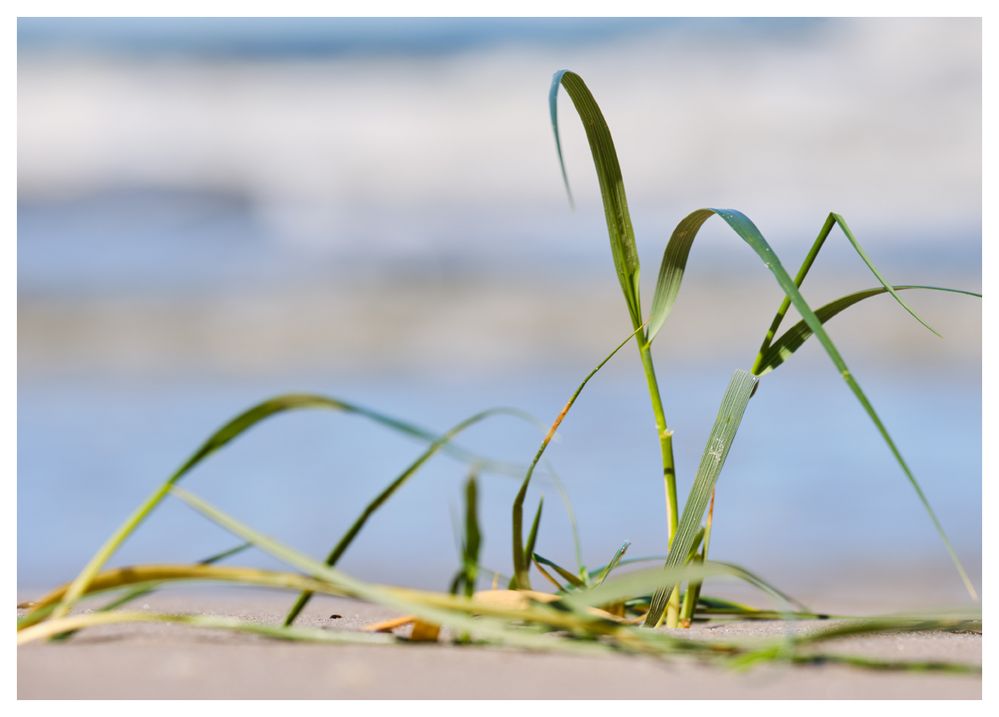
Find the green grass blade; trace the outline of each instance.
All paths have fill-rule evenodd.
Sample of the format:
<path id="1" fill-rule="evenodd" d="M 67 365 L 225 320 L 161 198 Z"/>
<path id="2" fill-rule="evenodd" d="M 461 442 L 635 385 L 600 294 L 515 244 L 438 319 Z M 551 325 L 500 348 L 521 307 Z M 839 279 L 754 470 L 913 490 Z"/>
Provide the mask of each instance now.
<path id="1" fill-rule="evenodd" d="M 577 387 L 550 427 L 529 466 L 520 488 L 514 499 L 512 511 L 513 566 L 514 570 L 513 582 L 514 586 L 525 587 L 529 585 L 529 553 L 524 549 L 523 534 L 523 505 L 536 467 L 561 424 L 588 383 L 634 336 L 642 330 L 643 326 L 639 326 L 592 369 Z"/>
<path id="2" fill-rule="evenodd" d="M 804 260 L 794 280 L 795 286 L 800 288 L 833 228 L 838 225 L 854 249 L 884 288 L 892 294 L 898 304 L 934 334 L 940 335 L 893 291 L 891 286 L 877 268 L 856 239 L 843 218 L 835 213 L 830 213 Z M 786 294 L 761 345 L 753 370 L 756 374 L 760 362 L 769 349 L 772 341 L 791 304 L 790 297 Z"/>
<path id="3" fill-rule="evenodd" d="M 806 321 L 801 321 L 788 329 L 770 345 L 766 352 L 758 362 L 758 368 L 753 372 L 762 377 L 772 371 L 784 362 L 814 334 Z M 854 305 L 866 299 L 888 293 L 885 287 L 877 287 L 871 289 L 853 293 L 839 298 L 815 310 L 815 314 L 822 324 Z M 981 294 L 963 290 L 941 287 L 917 285 L 898 285 L 893 287 L 895 292 L 917 289 L 961 294 L 981 298 Z"/>
<path id="4" fill-rule="evenodd" d="M 676 584 L 691 580 L 701 580 L 714 577 L 729 577 L 745 582 L 763 592 L 785 607 L 792 609 L 802 609 L 801 604 L 755 574 L 737 565 L 713 561 L 644 569 L 610 578 L 600 585 L 586 590 L 572 591 L 561 598 L 562 602 L 580 607 L 610 604 L 633 598 L 637 595 L 648 594 L 655 591 L 665 583 Z"/>
<path id="5" fill-rule="evenodd" d="M 583 124 L 589 144 L 601 192 L 615 268 L 626 300 L 633 327 L 637 328 L 643 324 L 639 288 L 639 260 L 620 167 L 611 134 L 601 111 L 589 89 L 579 75 L 568 70 L 560 70 L 554 74 L 549 94 L 550 115 L 563 179 L 571 202 L 572 198 L 566 172 L 560 137 L 557 111 L 559 86 L 563 87 L 572 101 Z"/>
<path id="6" fill-rule="evenodd" d="M 368 504 L 329 553 L 325 561 L 328 566 L 334 566 L 346 551 L 374 513 L 392 497 L 426 462 L 464 430 L 493 416 L 510 413 L 510 410 L 501 408 L 480 412 L 460 422 L 444 434 L 432 442 L 428 448 Z M 286 616 L 284 624 L 290 626 L 311 599 L 311 593 L 303 592 L 296 600 Z"/>
<path id="7" fill-rule="evenodd" d="M 877 268 L 858 241 L 842 216 L 831 212 L 831 216 L 838 225 L 850 243 L 872 273 L 886 290 L 902 308 L 927 329 L 939 337 L 939 333 L 922 318 L 903 300 Z"/>
<path id="8" fill-rule="evenodd" d="M 529 532 L 526 546 L 524 559 L 525 563 L 529 564 L 534 553 L 542 514 L 544 498 L 542 496 L 539 500 L 538 507 Z M 529 584 L 525 585 L 520 585 L 520 587 L 529 587 Z"/>
<path id="9" fill-rule="evenodd" d="M 656 562 L 662 562 L 666 560 L 666 555 L 654 555 L 652 556 L 646 556 L 622 559 L 618 564 L 618 567 L 622 567 L 641 563 Z M 592 580 L 606 568 L 606 565 L 592 569 L 588 573 L 588 577 Z"/>
<path id="10" fill-rule="evenodd" d="M 478 516 L 478 493 L 476 476 L 472 475 L 466 482 L 465 493 L 466 516 L 465 521 L 465 536 L 463 544 L 463 581 L 466 597 L 470 597 L 474 594 L 477 582 L 482 539 Z"/>
<path id="11" fill-rule="evenodd" d="M 551 118 L 564 181 L 568 184 L 558 126 L 557 104 L 559 87 L 563 87 L 572 101 L 585 129 L 600 188 L 615 268 L 625 297 L 633 327 L 637 330 L 643 325 L 640 294 L 639 260 L 620 167 L 611 134 L 602 113 L 593 96 L 580 76 L 568 70 L 560 70 L 554 74 L 549 96 Z M 646 379 L 661 451 L 666 505 L 667 545 L 673 540 L 678 523 L 675 465 L 671 431 L 669 430 L 651 355 L 648 334 L 644 331 L 636 340 Z"/>
<path id="12" fill-rule="evenodd" d="M 174 485 L 203 460 L 260 422 L 277 414 L 301 409 L 326 409 L 362 416 L 390 429 L 423 440 L 437 440 L 436 435 L 414 425 L 367 408 L 331 397 L 309 394 L 286 394 L 265 401 L 250 408 L 229 421 L 215 432 L 155 491 L 133 512 L 95 554 L 74 581 L 67 592 L 61 605 L 57 606 L 52 614 L 57 618 L 66 615 L 86 588 L 87 583 L 96 575 L 122 544 L 159 504 Z"/>
<path id="13" fill-rule="evenodd" d="M 737 369 L 725 393 L 681 517 L 678 529 L 667 555 L 666 568 L 677 567 L 685 563 L 701 528 L 701 523 L 713 490 L 730 449 L 757 381 L 756 377 L 744 370 Z M 644 624 L 650 627 L 659 626 L 675 586 L 660 587 L 653 598 Z"/>
<path id="14" fill-rule="evenodd" d="M 667 243 L 661 263 L 649 316 L 648 338 L 650 342 L 656 337 L 672 310 L 680 289 L 691 247 L 700 228 L 713 213 L 711 209 L 702 209 L 691 213 L 678 224 Z"/>
<path id="15" fill-rule="evenodd" d="M 584 588 L 585 586 L 582 580 L 570 571 L 551 560 L 544 557 L 535 552 L 533 556 L 534 561 L 540 565 L 549 567 L 554 570 L 571 585 L 576 588 Z"/>
<path id="16" fill-rule="evenodd" d="M 615 553 L 610 560 L 597 574 L 594 582 L 595 586 L 603 583 L 614 569 L 618 567 L 631 544 L 630 541 L 626 541 L 622 545 Z"/>
<path id="17" fill-rule="evenodd" d="M 126 593 L 98 608 L 98 612 L 108 612 L 119 608 L 140 598 L 145 597 L 156 592 L 161 584 L 152 582 L 136 588 Z M 245 542 L 238 545 L 210 556 L 198 561 L 197 565 L 212 565 L 236 555 L 251 547 L 250 543 Z M 59 639 L 67 639 L 75 633 L 71 631 L 59 635 Z"/>
<path id="18" fill-rule="evenodd" d="M 977 601 L 977 593 L 962 563 L 922 488 L 866 395 L 848 368 L 843 358 L 823 327 L 821 322 L 802 295 L 775 253 L 751 220 L 738 211 L 723 209 L 700 209 L 688 215 L 677 228 L 685 227 L 690 233 L 683 241 L 689 252 L 689 246 L 701 225 L 713 214 L 717 214 L 748 244 L 773 274 L 778 284 L 821 344 L 843 379 L 862 406 L 903 471 L 928 515 L 946 549 L 969 595 Z"/>
<path id="19" fill-rule="evenodd" d="M 98 608 L 98 611 L 104 612 L 114 610 L 127 604 L 137 599 L 151 594 L 155 592 L 158 586 L 154 584 L 130 592 Z M 251 544 L 245 542 L 231 548 L 198 561 L 197 565 L 212 565 L 234 556 L 242 552 L 251 547 Z"/>

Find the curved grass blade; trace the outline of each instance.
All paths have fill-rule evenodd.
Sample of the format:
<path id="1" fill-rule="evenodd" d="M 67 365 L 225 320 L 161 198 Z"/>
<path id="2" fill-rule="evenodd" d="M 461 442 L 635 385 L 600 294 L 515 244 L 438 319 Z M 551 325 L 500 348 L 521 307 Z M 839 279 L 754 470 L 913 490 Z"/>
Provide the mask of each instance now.
<path id="1" fill-rule="evenodd" d="M 98 608 L 98 611 L 105 612 L 117 609 L 141 597 L 147 596 L 155 592 L 158 586 L 153 584 L 145 587 L 134 590 Z M 249 543 L 245 542 L 238 545 L 198 561 L 196 565 L 212 565 L 241 553 L 247 549 L 253 546 Z"/>
<path id="2" fill-rule="evenodd" d="M 392 497 L 426 462 L 464 430 L 492 416 L 508 413 L 510 409 L 491 409 L 474 415 L 460 422 L 430 444 L 426 450 L 368 504 L 329 553 L 325 562 L 329 567 L 335 565 L 346 551 L 374 513 Z M 297 599 L 286 616 L 284 624 L 291 625 L 313 596 L 307 592 L 303 592 Z"/>
<path id="3" fill-rule="evenodd" d="M 294 410 L 309 409 L 328 409 L 363 416 L 379 424 L 401 433 L 425 440 L 436 440 L 437 436 L 414 425 L 358 405 L 330 397 L 311 394 L 287 394 L 267 400 L 250 408 L 229 421 L 215 432 L 155 491 L 124 522 L 91 559 L 73 582 L 60 605 L 55 608 L 53 615 L 58 618 L 67 614 L 85 589 L 88 582 L 106 563 L 128 537 L 148 516 L 163 499 L 174 485 L 203 460 L 258 423 L 274 415 Z M 510 410 L 518 415 L 526 415 Z"/>
<path id="4" fill-rule="evenodd" d="M 668 552 L 665 567 L 670 568 L 678 567 L 687 562 L 688 557 L 701 530 L 701 522 L 707 508 L 710 497 L 726 459 L 757 381 L 756 377 L 744 370 L 737 369 L 725 393 L 681 517 L 678 529 Z M 645 622 L 646 627 L 658 627 L 664 618 L 666 607 L 676 586 L 661 587 L 654 594 Z"/>
<path id="5" fill-rule="evenodd" d="M 784 332 L 777 340 L 773 342 L 759 361 L 754 373 L 761 377 L 772 371 L 784 362 L 814 334 L 806 321 L 800 321 Z M 887 288 L 877 287 L 843 296 L 815 310 L 815 314 L 820 322 L 824 324 L 839 313 L 864 300 L 887 293 Z M 919 285 L 898 285 L 893 287 L 895 292 L 917 289 L 961 294 L 981 298 L 981 294 L 969 291 L 942 287 Z"/>
<path id="6" fill-rule="evenodd" d="M 925 327 L 938 336 L 940 335 L 893 291 L 891 286 L 875 266 L 841 216 L 835 213 L 830 213 L 795 277 L 794 285 L 800 288 L 834 226 L 839 225 L 851 245 L 883 287 L 890 292 L 897 303 Z M 791 304 L 789 296 L 785 294 L 784 298 L 761 345 L 753 370 L 756 374 L 759 363 L 765 353 L 769 350 L 771 343 Z"/>
<path id="7" fill-rule="evenodd" d="M 559 86 L 563 87 L 572 101 L 583 124 L 591 151 L 602 196 L 614 264 L 627 304 L 633 327 L 643 325 L 639 289 L 639 260 L 620 167 L 611 134 L 601 111 L 589 89 L 579 75 L 568 70 L 560 70 L 554 74 L 549 94 L 550 115 L 563 179 L 571 203 L 572 199 L 561 145 L 557 111 Z"/>
<path id="8" fill-rule="evenodd" d="M 731 577 L 747 583 L 765 593 L 784 606 L 800 611 L 810 612 L 805 606 L 755 574 L 737 565 L 714 561 L 645 569 L 608 579 L 602 584 L 587 590 L 572 591 L 561 597 L 562 602 L 580 607 L 589 607 L 618 602 L 655 591 L 665 583 L 679 583 L 691 580 L 702 580 L 713 577 Z"/>
<path id="9" fill-rule="evenodd" d="M 464 615 L 483 615 L 515 621 L 533 621 L 536 625 L 557 628 L 576 628 L 578 623 L 566 617 L 565 613 L 550 609 L 518 608 L 514 609 L 497 602 L 473 600 L 458 596 L 382 585 L 370 585 L 347 577 L 355 585 L 363 585 L 362 592 L 328 580 L 315 578 L 296 572 L 286 572 L 239 567 L 188 565 L 139 565 L 105 571 L 97 575 L 86 593 L 87 597 L 112 590 L 156 582 L 165 583 L 200 581 L 208 581 L 291 590 L 308 589 L 318 593 L 336 596 L 358 597 L 399 609 L 419 606 L 456 611 Z M 44 598 L 43 609 L 52 608 L 69 586 L 65 585 Z M 319 564 L 304 555 L 297 554 L 304 561 L 311 561 L 312 566 Z M 262 537 L 263 544 L 273 547 L 275 542 Z M 529 606 L 533 601 L 526 596 L 522 601 Z M 30 624 L 19 624 L 18 630 L 26 629 Z M 390 604 L 383 601 L 385 597 L 396 602 Z"/>
<path id="10" fill-rule="evenodd" d="M 130 587 L 134 590 L 181 581 L 209 581 L 298 590 L 308 589 L 339 596 L 350 594 L 327 583 L 296 573 L 286 573 L 252 568 L 199 564 L 151 564 L 110 569 L 97 574 L 87 587 L 81 599 L 111 591 Z M 70 582 L 45 595 L 37 601 L 35 609 L 18 619 L 18 630 L 30 626 L 51 613 L 71 587 Z"/>
<path id="11" fill-rule="evenodd" d="M 523 506 L 534 471 L 562 422 L 587 384 L 617 353 L 625 345 L 644 328 L 640 326 L 619 344 L 592 370 L 586 376 L 573 393 L 552 424 L 530 464 L 520 488 L 515 497 L 512 510 L 513 540 L 513 561 L 514 573 L 512 587 L 528 588 L 530 584 L 529 571 L 529 556 L 524 547 L 523 536 Z"/>
<path id="12" fill-rule="evenodd" d="M 685 257 L 698 230 L 711 215 L 716 214 L 724 220 L 744 242 L 748 244 L 773 274 L 778 284 L 821 344 L 841 376 L 864 409 L 906 476 L 931 520 L 968 593 L 974 600 L 978 599 L 977 593 L 962 563 L 922 488 L 904 459 L 873 406 L 850 371 L 838 350 L 824 329 L 821 322 L 802 295 L 773 250 L 750 219 L 738 211 L 729 209 L 700 209 L 690 214 L 680 222 L 674 235 L 683 229 L 684 237 L 673 250 L 678 256 L 681 251 L 685 254 L 682 261 L 664 256 L 663 265 L 680 266 L 686 263 Z M 667 278 L 659 304 L 670 306 L 679 288 L 679 278 Z M 666 251 L 671 252 L 672 239 Z M 676 269 L 667 269 L 671 275 Z M 653 312 L 657 305 L 654 300 Z"/>
<path id="13" fill-rule="evenodd" d="M 160 587 L 159 583 L 153 582 L 139 586 L 123 595 L 98 608 L 98 612 L 108 612 L 119 608 L 140 598 L 145 597 L 155 592 Z M 198 561 L 197 565 L 211 565 L 234 556 L 252 546 L 245 542 L 238 545 L 210 556 Z M 73 631 L 60 634 L 59 639 L 67 639 L 75 633 Z"/>

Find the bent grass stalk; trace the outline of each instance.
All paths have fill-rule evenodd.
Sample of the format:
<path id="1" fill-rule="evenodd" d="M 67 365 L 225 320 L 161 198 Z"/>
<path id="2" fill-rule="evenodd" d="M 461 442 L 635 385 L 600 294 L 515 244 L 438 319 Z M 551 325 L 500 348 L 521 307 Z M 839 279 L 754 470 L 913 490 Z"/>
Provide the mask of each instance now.
<path id="1" fill-rule="evenodd" d="M 883 616 L 843 622 L 822 631 L 803 634 L 787 630 L 783 638 L 765 645 L 685 638 L 640 627 L 688 625 L 696 619 L 822 619 L 841 617 L 814 612 L 745 568 L 708 559 L 716 485 L 747 408 L 762 379 L 777 369 L 814 335 L 888 447 L 930 518 L 970 595 L 977 598 L 974 586 L 914 474 L 824 328 L 824 323 L 863 301 L 885 293 L 931 332 L 937 333 L 899 294 L 917 289 L 981 297 L 978 293 L 933 286 L 889 284 L 840 215 L 830 212 L 793 280 L 755 225 L 739 211 L 707 208 L 692 212 L 676 226 L 665 248 L 649 313 L 644 319 L 640 301 L 639 260 L 620 169 L 610 130 L 592 94 L 578 75 L 564 70 L 555 74 L 549 93 L 549 105 L 559 163 L 569 200 L 572 204 L 556 113 L 559 88 L 566 90 L 584 126 L 599 184 L 614 263 L 633 331 L 583 378 L 548 430 L 527 469 L 479 457 L 453 444 L 458 433 L 499 413 L 529 419 L 524 413 L 504 408 L 479 412 L 441 435 L 352 403 L 313 394 L 288 394 L 258 404 L 224 424 L 120 526 L 73 581 L 41 598 L 18 622 L 18 644 L 67 636 L 80 629 L 120 623 L 155 622 L 234 631 L 293 641 L 399 644 L 398 638 L 381 634 L 331 632 L 291 625 L 313 593 L 358 598 L 402 612 L 413 625 L 412 640 L 439 640 L 444 627 L 459 641 L 594 654 L 619 651 L 658 656 L 689 655 L 737 667 L 778 660 L 793 664 L 835 663 L 873 669 L 981 672 L 978 666 L 931 661 L 904 662 L 816 652 L 815 646 L 847 637 L 884 631 L 981 630 L 981 613 L 927 616 Z M 317 407 L 358 415 L 430 445 L 365 507 L 321 563 L 256 531 L 177 485 L 197 464 L 258 423 L 281 412 Z M 523 509 L 532 478 L 553 437 L 591 379 L 632 339 L 636 341 L 652 409 L 662 464 L 666 504 L 666 556 L 625 559 L 626 542 L 605 565 L 591 570 L 583 564 L 575 518 L 566 491 L 551 470 L 569 513 L 578 569 L 570 570 L 536 552 L 544 497 L 540 500 L 525 541 Z M 724 395 L 682 512 L 678 505 L 672 440 L 651 350 L 678 297 L 692 245 L 703 223 L 717 214 L 768 268 L 784 295 L 749 370 L 736 371 Z M 459 568 L 447 594 L 362 582 L 333 567 L 377 511 L 437 452 L 446 452 L 473 467 L 465 486 L 465 524 L 459 547 Z M 166 497 L 173 496 L 245 542 L 237 548 L 190 565 L 143 565 L 107 570 L 103 568 L 119 547 Z M 191 581 L 261 586 L 299 593 L 283 625 L 264 625 L 229 618 L 119 611 L 125 604 L 158 588 Z M 523 476 L 512 509 L 512 590 L 475 591 L 479 574 L 500 574 L 478 564 L 483 537 L 478 519 L 477 475 L 484 471 Z M 799 290 L 833 230 L 838 227 L 880 286 L 846 295 L 813 310 Z M 775 600 L 774 608 L 758 608 L 700 594 L 707 578 L 741 579 Z M 215 564 L 251 545 L 301 572 L 271 571 Z M 80 600 L 119 592 L 113 600 L 90 614 L 68 614 Z M 531 564 L 557 589 L 555 595 L 530 590 Z M 792 305 L 803 318 L 781 335 L 777 334 Z M 649 561 L 663 562 L 663 567 L 618 574 L 623 567 Z"/>

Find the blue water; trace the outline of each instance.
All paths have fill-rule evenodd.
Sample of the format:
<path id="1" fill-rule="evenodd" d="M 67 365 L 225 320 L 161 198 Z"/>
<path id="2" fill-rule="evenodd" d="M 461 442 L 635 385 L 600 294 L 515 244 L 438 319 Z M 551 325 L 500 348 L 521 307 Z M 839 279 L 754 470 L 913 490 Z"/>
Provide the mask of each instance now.
<path id="1" fill-rule="evenodd" d="M 474 377 L 370 379 L 335 375 L 252 380 L 88 381 L 81 379 L 19 383 L 18 578 L 21 586 L 47 584 L 71 577 L 115 526 L 221 422 L 259 398 L 289 390 L 313 390 L 355 400 L 440 431 L 489 404 L 519 406 L 550 423 L 579 379 L 576 375 L 540 375 L 483 380 Z M 801 581 L 829 566 L 899 559 L 946 571 L 947 558 L 909 485 L 859 406 L 832 370 L 791 364 L 765 381 L 749 409 L 720 481 L 712 555 Z M 271 419 L 214 456 L 186 479 L 185 486 L 253 525 L 315 555 L 324 554 L 366 502 L 421 452 L 421 445 L 355 417 L 308 410 Z M 664 522 L 657 445 L 637 363 L 627 357 L 594 380 L 567 419 L 548 455 L 571 492 L 580 525 L 585 562 L 601 563 L 625 540 L 632 541 L 631 555 L 662 553 Z M 919 373 L 890 372 L 874 367 L 855 367 L 973 572 L 980 570 L 981 381 L 973 374 L 937 382 Z M 361 577 L 441 588 L 457 565 L 453 522 L 466 469 L 449 457 L 434 458 L 372 521 L 340 564 Z M 730 371 L 728 366 L 707 366 L 695 373 L 671 374 L 667 363 L 662 373 L 684 496 Z M 234 540 L 178 503 L 163 506 L 122 551 L 116 562 L 187 561 L 229 546 Z M 517 481 L 505 476 L 485 476 L 481 488 L 485 564 L 509 570 L 509 514 Z M 541 429 L 507 418 L 497 418 L 467 432 L 463 445 L 492 456 L 526 463 L 537 447 Z M 541 490 L 547 498 L 537 551 L 560 562 L 574 560 L 569 525 L 556 491 L 542 481 L 529 499 L 532 508 Z M 253 564 L 272 565 L 266 558 L 246 557 Z"/>

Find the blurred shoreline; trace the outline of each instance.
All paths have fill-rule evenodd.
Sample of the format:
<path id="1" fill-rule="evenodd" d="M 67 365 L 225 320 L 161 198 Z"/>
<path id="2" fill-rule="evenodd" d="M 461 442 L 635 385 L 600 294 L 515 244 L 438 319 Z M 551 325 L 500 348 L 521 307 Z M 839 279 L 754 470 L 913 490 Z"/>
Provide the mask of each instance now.
<path id="1" fill-rule="evenodd" d="M 445 281 L 410 277 L 391 282 L 336 282 L 271 289 L 254 287 L 202 296 L 173 295 L 21 298 L 18 306 L 19 379 L 29 381 L 61 376 L 285 376 L 322 370 L 349 373 L 508 375 L 526 371 L 562 368 L 578 372 L 596 362 L 627 335 L 627 317 L 613 275 L 579 281 L 511 282 L 499 277 L 473 279 L 462 274 Z M 876 297 L 832 320 L 827 327 L 848 360 L 905 370 L 965 373 L 981 362 L 981 308 L 979 299 L 910 290 L 904 297 L 944 335 L 942 340 L 925 331 L 886 296 Z M 726 276 L 724 293 L 692 270 L 675 310 L 656 344 L 663 361 L 680 368 L 727 361 L 733 365 L 750 362 L 781 297 L 773 282 Z M 876 285 L 874 278 L 862 283 L 813 279 L 804 289 L 815 306 L 851 291 Z M 979 277 L 964 273 L 932 277 L 940 285 L 977 290 Z M 793 361 L 825 361 L 819 348 L 808 345 Z M 791 315 L 784 328 L 799 320 Z"/>

